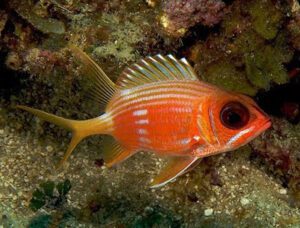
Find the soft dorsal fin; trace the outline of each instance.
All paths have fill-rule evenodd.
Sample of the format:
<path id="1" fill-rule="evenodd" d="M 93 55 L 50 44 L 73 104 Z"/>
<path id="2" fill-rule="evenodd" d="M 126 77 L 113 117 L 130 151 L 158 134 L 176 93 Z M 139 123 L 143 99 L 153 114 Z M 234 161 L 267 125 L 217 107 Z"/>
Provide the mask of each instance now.
<path id="1" fill-rule="evenodd" d="M 72 51 L 77 60 L 81 63 L 82 63 L 82 73 L 86 75 L 92 81 L 91 86 L 88 91 L 91 98 L 95 100 L 101 107 L 103 111 L 106 105 L 114 94 L 116 90 L 116 86 L 109 78 L 97 63 L 96 63 L 85 53 L 80 49 L 74 45 L 70 45 L 69 47 Z"/>
<path id="2" fill-rule="evenodd" d="M 172 55 L 163 56 L 161 55 L 157 55 L 153 57 L 147 57 L 141 60 L 137 63 L 125 69 L 120 76 L 116 84 L 118 86 L 122 88 L 129 88 L 144 84 L 168 80 L 198 80 L 196 74 L 185 58 L 178 60 Z"/>

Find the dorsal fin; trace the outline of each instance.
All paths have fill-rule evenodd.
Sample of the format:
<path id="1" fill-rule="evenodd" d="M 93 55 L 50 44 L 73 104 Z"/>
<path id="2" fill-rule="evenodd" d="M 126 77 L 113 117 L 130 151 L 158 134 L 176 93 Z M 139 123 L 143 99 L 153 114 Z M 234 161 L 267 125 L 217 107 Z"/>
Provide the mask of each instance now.
<path id="1" fill-rule="evenodd" d="M 114 94 L 116 90 L 116 86 L 109 78 L 97 63 L 96 63 L 85 53 L 80 49 L 74 45 L 70 45 L 69 47 L 72 51 L 77 60 L 81 63 L 82 63 L 82 73 L 89 78 L 92 82 L 88 92 L 91 98 L 97 102 L 101 106 L 102 110 L 104 110 L 106 105 Z"/>
<path id="2" fill-rule="evenodd" d="M 196 74 L 185 58 L 178 60 L 172 55 L 163 56 L 161 55 L 157 55 L 153 57 L 147 57 L 141 60 L 137 63 L 125 69 L 120 76 L 116 84 L 118 86 L 122 88 L 129 88 L 144 84 L 168 80 L 198 80 Z"/>

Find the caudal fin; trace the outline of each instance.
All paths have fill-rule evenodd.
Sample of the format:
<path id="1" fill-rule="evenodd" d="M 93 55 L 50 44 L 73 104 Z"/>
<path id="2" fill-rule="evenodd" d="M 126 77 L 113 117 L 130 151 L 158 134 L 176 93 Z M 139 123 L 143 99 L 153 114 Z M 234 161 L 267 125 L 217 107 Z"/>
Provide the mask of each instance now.
<path id="1" fill-rule="evenodd" d="M 25 106 L 17 106 L 17 108 L 27 111 L 47 121 L 55 124 L 71 131 L 72 131 L 72 139 L 70 143 L 67 151 L 58 166 L 61 167 L 71 154 L 74 149 L 79 142 L 84 138 L 90 135 L 97 134 L 110 134 L 111 124 L 112 126 L 111 119 L 107 114 L 104 114 L 100 117 L 88 120 L 84 120 L 80 121 L 67 119 L 32 108 Z M 90 93 L 93 94 L 94 99 L 98 101 L 101 106 L 106 107 L 107 104 L 112 96 L 113 96 L 117 89 L 115 85 L 109 78 L 101 68 L 88 55 L 75 46 L 71 45 L 68 47 L 73 51 L 75 59 L 82 63 L 83 72 L 91 81 L 93 86 L 91 89 Z"/>
<path id="2" fill-rule="evenodd" d="M 73 151 L 78 143 L 83 139 L 88 136 L 96 134 L 110 134 L 109 130 L 111 126 L 110 118 L 108 118 L 105 113 L 103 116 L 92 119 L 79 121 L 77 120 L 73 120 L 67 119 L 36 109 L 25 106 L 18 105 L 16 108 L 24 110 L 33 114 L 46 121 L 53 123 L 66 129 L 72 131 L 72 138 L 66 153 L 65 153 L 63 158 L 58 165 L 58 168 L 62 167 Z"/>

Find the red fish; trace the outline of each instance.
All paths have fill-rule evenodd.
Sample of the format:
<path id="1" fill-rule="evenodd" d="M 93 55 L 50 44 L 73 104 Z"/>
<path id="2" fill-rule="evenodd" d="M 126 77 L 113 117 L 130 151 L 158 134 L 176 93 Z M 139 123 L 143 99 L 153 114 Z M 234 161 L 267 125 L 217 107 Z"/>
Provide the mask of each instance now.
<path id="1" fill-rule="evenodd" d="M 115 85 L 91 58 L 76 47 L 71 45 L 71 49 L 82 63 L 86 74 L 93 80 L 94 86 L 93 92 L 95 96 L 105 108 L 104 114 L 96 118 L 82 121 L 65 119 L 42 111 L 24 106 L 18 106 L 18 108 L 28 111 L 47 121 L 51 122 L 72 131 L 73 135 L 70 145 L 59 166 L 65 162 L 79 142 L 87 136 L 98 134 L 112 135 L 115 140 L 111 140 L 110 145 L 104 152 L 104 158 L 106 166 L 110 167 L 123 161 L 132 155 L 140 151 L 148 151 L 169 157 L 169 163 L 151 183 L 151 187 L 158 187 L 163 185 L 191 169 L 204 157 L 236 149 L 245 144 L 270 127 L 271 123 L 269 118 L 257 105 L 252 99 L 247 96 L 222 90 L 212 85 L 199 81 L 193 69 L 185 59 L 178 60 L 171 55 L 165 56 L 157 55 L 153 57 L 148 57 L 125 69 Z"/>

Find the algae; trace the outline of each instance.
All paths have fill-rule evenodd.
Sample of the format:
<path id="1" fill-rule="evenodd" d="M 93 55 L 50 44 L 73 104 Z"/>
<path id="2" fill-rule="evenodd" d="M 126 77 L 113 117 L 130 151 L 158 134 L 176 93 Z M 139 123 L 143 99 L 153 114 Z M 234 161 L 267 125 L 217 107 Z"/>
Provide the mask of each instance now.
<path id="1" fill-rule="evenodd" d="M 31 219 L 28 225 L 28 228 L 45 228 L 56 227 L 60 228 L 71 227 L 76 227 L 76 223 L 73 222 L 74 216 L 71 212 L 67 211 L 63 213 L 61 214 L 63 215 L 55 214 L 47 214 L 43 213 L 39 214 Z"/>
<path id="2" fill-rule="evenodd" d="M 182 221 L 173 217 L 172 214 L 165 211 L 161 208 L 157 206 L 153 208 L 149 207 L 145 208 L 144 213 L 141 215 L 136 216 L 135 220 L 129 225 L 132 227 L 141 228 L 154 227 L 158 226 L 163 227 L 180 228 L 182 225 Z"/>
<path id="3" fill-rule="evenodd" d="M 245 4 L 241 1 L 235 1 L 231 7 L 232 13 L 226 16 L 221 24 L 221 31 L 219 35 L 215 34 L 210 35 L 206 41 L 201 41 L 192 48 L 191 53 L 191 59 L 196 63 L 196 69 L 204 80 L 235 91 L 253 95 L 260 89 L 268 90 L 273 83 L 282 84 L 288 82 L 288 75 L 284 65 L 292 59 L 293 55 L 293 51 L 288 45 L 288 37 L 286 31 L 282 29 L 284 7 L 280 7 L 269 0 L 266 1 L 250 1 Z M 240 86 L 234 86 L 234 84 L 238 85 L 237 81 L 241 82 Z M 242 15 L 248 15 L 246 18 Z"/>
<path id="4" fill-rule="evenodd" d="M 106 57 L 113 56 L 119 60 L 127 62 L 128 61 L 132 61 L 137 59 L 138 55 L 134 48 L 135 44 L 142 41 L 143 37 L 141 29 L 131 22 L 127 21 L 121 22 L 117 16 L 108 14 L 103 14 L 101 20 L 101 26 L 109 26 L 113 29 L 110 34 L 109 41 L 101 46 L 95 47 L 94 51 L 93 51 L 96 56 L 101 57 Z"/>
<path id="5" fill-rule="evenodd" d="M 31 220 L 28 226 L 28 228 L 45 228 L 50 227 L 50 226 L 52 222 L 52 218 L 51 216 L 46 214 L 41 214 L 43 215 L 40 215 L 36 217 Z"/>
<path id="6" fill-rule="evenodd" d="M 209 75 L 209 82 L 218 86 L 221 87 L 225 88 L 231 91 L 242 92 L 243 92 L 250 95 L 254 95 L 256 92 L 255 88 L 249 86 L 249 82 L 248 81 L 244 76 L 244 72 L 240 71 L 232 65 L 229 61 L 223 60 L 221 64 L 216 65 L 208 66 L 205 72 L 204 73 L 205 75 Z"/>
<path id="7" fill-rule="evenodd" d="M 245 55 L 246 74 L 251 83 L 258 88 L 269 89 L 272 81 L 278 84 L 282 84 L 288 82 L 288 76 L 286 71 L 282 63 L 282 62 L 286 62 L 291 59 L 291 55 L 287 60 L 282 58 L 283 54 L 279 51 L 273 47 L 269 46 L 265 46 L 264 49 L 259 50 L 255 53 Z"/>
<path id="8" fill-rule="evenodd" d="M 71 188 L 71 184 L 69 180 L 65 180 L 64 182 L 59 182 L 61 183 L 56 184 L 52 181 L 48 181 L 40 184 L 39 188 L 34 191 L 32 195 L 32 200 L 31 198 L 29 206 L 33 211 L 37 211 L 43 207 L 51 208 L 53 209 L 60 208 L 66 201 L 66 199 L 67 195 Z"/>
<path id="9" fill-rule="evenodd" d="M 274 4 L 271 0 L 265 0 L 263 1 L 250 1 L 249 6 L 249 11 L 253 23 L 253 27 L 256 32 L 264 38 L 268 40 L 275 38 L 283 21 L 282 22 L 283 17 L 283 13 L 280 8 L 282 6 Z"/>
<path id="10" fill-rule="evenodd" d="M 19 15 L 29 22 L 34 27 L 38 30 L 42 32 L 47 34 L 51 33 L 56 34 L 61 34 L 65 33 L 65 26 L 63 22 L 56 19 L 47 17 L 43 17 L 37 14 L 34 10 L 34 5 L 29 3 L 31 2 L 29 1 L 24 1 L 20 4 L 13 1 L 11 4 L 16 5 L 15 9 Z"/>

